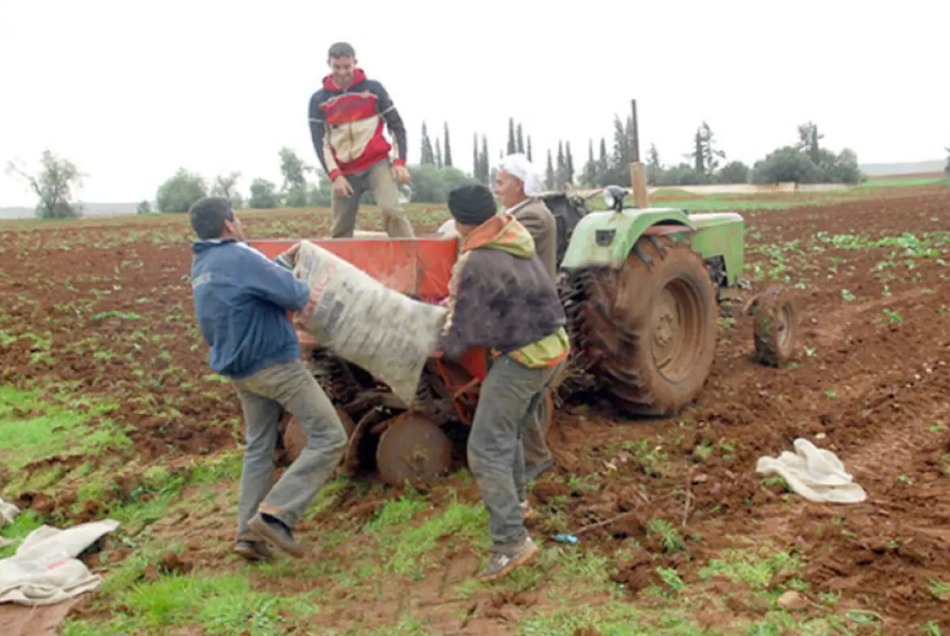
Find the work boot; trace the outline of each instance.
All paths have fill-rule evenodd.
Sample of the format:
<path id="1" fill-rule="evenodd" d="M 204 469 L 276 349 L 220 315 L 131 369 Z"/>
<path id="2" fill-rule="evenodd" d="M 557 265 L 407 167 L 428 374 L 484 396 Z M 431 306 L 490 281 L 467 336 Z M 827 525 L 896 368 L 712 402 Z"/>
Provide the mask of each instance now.
<path id="1" fill-rule="evenodd" d="M 234 552 L 246 560 L 252 562 L 269 560 L 273 555 L 265 541 L 258 541 L 243 539 L 245 540 L 237 540 L 232 548 Z"/>
<path id="2" fill-rule="evenodd" d="M 262 513 L 258 513 L 248 523 L 248 529 L 255 533 L 262 538 L 268 540 L 278 548 L 295 557 L 300 557 L 304 555 L 304 549 L 293 537 L 292 531 L 281 521 L 275 517 Z"/>
<path id="3" fill-rule="evenodd" d="M 509 555 L 494 552 L 488 564 L 485 568 L 478 576 L 478 580 L 482 582 L 490 582 L 505 576 L 516 568 L 528 562 L 538 553 L 539 549 L 530 537 L 526 537 L 524 541 L 513 554 Z"/>
<path id="4" fill-rule="evenodd" d="M 536 465 L 526 466 L 525 471 L 525 475 L 527 479 L 532 480 L 536 479 L 546 471 L 554 467 L 554 460 L 549 456 L 549 457 Z"/>

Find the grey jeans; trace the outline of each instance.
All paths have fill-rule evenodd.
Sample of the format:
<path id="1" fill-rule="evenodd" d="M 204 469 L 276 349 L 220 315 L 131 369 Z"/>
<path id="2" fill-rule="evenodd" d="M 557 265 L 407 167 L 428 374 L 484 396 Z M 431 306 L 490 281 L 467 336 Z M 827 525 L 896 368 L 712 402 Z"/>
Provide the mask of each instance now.
<path id="1" fill-rule="evenodd" d="M 332 217 L 331 234 L 332 238 L 352 237 L 355 231 L 357 214 L 362 194 L 370 188 L 377 205 L 381 208 L 384 229 L 390 237 L 414 237 L 414 231 L 398 200 L 398 185 L 391 171 L 391 161 L 383 160 L 361 172 L 345 176 L 354 192 L 348 197 L 339 197 L 333 192 L 331 200 L 331 213 Z"/>
<path id="2" fill-rule="evenodd" d="M 526 367 L 506 355 L 495 359 L 482 385 L 467 445 L 468 464 L 479 487 L 483 502 L 489 513 L 489 529 L 493 543 L 493 551 L 505 554 L 512 554 L 527 536 L 520 504 L 526 497 L 526 481 L 522 437 L 536 415 L 545 392 L 558 371 L 558 367 L 547 369 Z"/>
<path id="3" fill-rule="evenodd" d="M 346 432 L 332 403 L 302 361 L 294 360 L 273 365 L 247 378 L 234 381 L 243 409 L 247 442 L 240 485 L 239 502 L 238 539 L 254 539 L 254 534 L 247 531 L 247 522 L 258 512 L 272 515 L 292 529 L 340 461 L 347 442 Z M 278 433 L 277 424 L 284 409 L 296 418 L 308 435 L 306 447 L 284 473 L 274 485 L 274 456 Z"/>
<path id="4" fill-rule="evenodd" d="M 522 444 L 524 456 L 525 473 L 528 479 L 534 479 L 546 470 L 554 465 L 554 460 L 551 454 L 546 441 L 549 425 L 549 419 L 551 415 L 548 411 L 548 403 L 542 399 L 538 401 L 522 436 Z"/>

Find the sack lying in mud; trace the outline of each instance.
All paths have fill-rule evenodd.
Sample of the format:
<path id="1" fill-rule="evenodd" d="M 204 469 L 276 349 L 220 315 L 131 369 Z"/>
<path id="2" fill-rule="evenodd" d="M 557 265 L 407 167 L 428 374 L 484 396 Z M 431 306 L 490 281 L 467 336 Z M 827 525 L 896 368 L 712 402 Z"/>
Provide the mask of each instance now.
<path id="1" fill-rule="evenodd" d="M 101 576 L 91 573 L 78 556 L 102 537 L 118 528 L 119 523 L 113 519 L 82 524 L 66 530 L 62 530 L 44 525 L 32 532 L 21 544 L 14 557 L 0 560 L 0 603 L 12 603 L 28 606 L 52 605 L 97 588 L 101 581 Z"/>
<path id="2" fill-rule="evenodd" d="M 386 286 L 347 261 L 327 250 L 307 241 L 302 241 L 294 262 L 294 274 L 309 284 L 312 290 L 311 301 L 297 316 L 296 322 L 322 346 L 370 373 L 390 388 L 394 394 L 408 406 L 413 402 L 425 360 L 436 346 L 447 312 L 446 308 L 417 301 Z"/>
<path id="3" fill-rule="evenodd" d="M 848 473 L 839 458 L 832 451 L 817 448 L 814 444 L 802 438 L 796 438 L 793 443 L 795 454 L 784 450 L 776 457 L 763 456 L 758 459 L 755 472 L 762 475 L 779 475 L 785 480 L 791 490 L 811 501 L 835 503 L 858 503 L 864 501 L 867 496 L 863 488 L 853 481 L 852 475 Z"/>

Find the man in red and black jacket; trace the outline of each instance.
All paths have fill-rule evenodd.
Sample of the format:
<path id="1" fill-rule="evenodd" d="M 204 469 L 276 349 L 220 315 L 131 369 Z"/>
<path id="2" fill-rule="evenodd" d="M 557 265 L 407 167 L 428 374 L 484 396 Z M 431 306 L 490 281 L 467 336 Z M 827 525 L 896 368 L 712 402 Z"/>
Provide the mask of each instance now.
<path id="1" fill-rule="evenodd" d="M 382 212 L 384 227 L 390 237 L 414 237 L 414 231 L 398 201 L 398 184 L 407 184 L 411 178 L 406 166 L 406 131 L 400 116 L 387 92 L 380 82 L 368 79 L 362 69 L 358 68 L 353 46 L 340 42 L 330 47 L 327 59 L 332 72 L 324 78 L 322 88 L 312 95 L 309 105 L 310 130 L 316 154 L 333 185 L 331 234 L 333 238 L 353 237 L 360 198 L 368 187 Z M 384 124 L 394 139 L 392 146 L 383 135 Z"/>

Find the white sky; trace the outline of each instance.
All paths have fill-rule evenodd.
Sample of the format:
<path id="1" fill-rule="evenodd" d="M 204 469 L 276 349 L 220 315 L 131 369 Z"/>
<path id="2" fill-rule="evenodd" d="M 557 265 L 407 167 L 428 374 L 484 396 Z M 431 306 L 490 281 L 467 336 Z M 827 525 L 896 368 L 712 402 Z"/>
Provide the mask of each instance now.
<path id="1" fill-rule="evenodd" d="M 278 151 L 285 144 L 316 166 L 307 123 L 307 101 L 326 73 L 326 49 L 333 40 L 354 43 L 361 68 L 388 88 L 407 125 L 411 164 L 418 161 L 422 119 L 427 119 L 431 135 L 449 121 L 455 165 L 470 172 L 472 131 L 487 133 L 492 162 L 506 141 L 508 116 L 514 116 L 532 137 L 536 162 L 543 168 L 545 150 L 560 138 L 571 141 L 577 171 L 586 159 L 588 138 L 611 134 L 613 114 L 628 115 L 631 98 L 637 98 L 642 156 L 654 141 L 664 163 L 680 162 L 700 121 L 707 120 L 727 157 L 751 163 L 781 144 L 795 142 L 797 124 L 815 120 L 830 150 L 852 147 L 862 163 L 939 159 L 950 142 L 950 90 L 946 77 L 946 25 L 950 23 L 950 3 L 943 0 L 868 3 L 857 0 L 779 2 L 717 0 L 645 2 L 587 0 L 553 11 L 551 2 L 326 1 L 273 0 L 243 4 L 213 0 L 0 0 L 0 163 L 17 157 L 34 166 L 45 147 L 73 160 L 88 176 L 79 198 L 89 202 L 154 200 L 156 188 L 182 165 L 211 179 L 217 173 L 240 169 L 244 194 L 254 176 L 280 181 Z M 30 192 L 0 169 L 0 205 L 34 205 Z"/>

